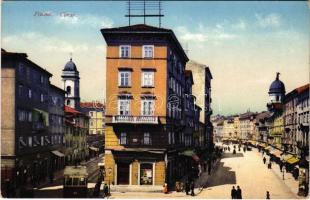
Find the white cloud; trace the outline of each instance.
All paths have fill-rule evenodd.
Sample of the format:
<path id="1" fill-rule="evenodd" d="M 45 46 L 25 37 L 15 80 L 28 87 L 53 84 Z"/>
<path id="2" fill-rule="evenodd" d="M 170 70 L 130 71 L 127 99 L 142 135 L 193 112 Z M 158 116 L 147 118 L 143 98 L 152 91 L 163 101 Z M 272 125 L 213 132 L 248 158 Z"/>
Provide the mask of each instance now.
<path id="1" fill-rule="evenodd" d="M 255 14 L 255 16 L 257 20 L 258 25 L 263 28 L 270 27 L 279 27 L 281 24 L 281 15 L 280 15 L 276 13 L 270 13 L 272 14 L 265 15 L 259 14 Z"/>
<path id="2" fill-rule="evenodd" d="M 243 20 L 240 19 L 237 23 L 233 24 L 232 23 L 232 27 L 233 29 L 244 30 L 247 28 L 247 23 Z"/>
<path id="3" fill-rule="evenodd" d="M 187 42 L 188 41 L 204 42 L 207 41 L 208 38 L 207 35 L 206 35 L 202 33 L 193 33 L 189 31 L 186 27 L 180 26 L 179 28 L 178 26 L 176 30 L 180 33 L 180 39 Z"/>
<path id="4" fill-rule="evenodd" d="M 70 16 L 62 15 L 61 14 L 54 17 L 55 21 L 58 24 L 77 25 L 88 25 L 95 28 L 110 28 L 113 26 L 113 22 L 110 18 L 103 16 L 98 16 L 89 14 L 81 15 L 74 15 Z"/>

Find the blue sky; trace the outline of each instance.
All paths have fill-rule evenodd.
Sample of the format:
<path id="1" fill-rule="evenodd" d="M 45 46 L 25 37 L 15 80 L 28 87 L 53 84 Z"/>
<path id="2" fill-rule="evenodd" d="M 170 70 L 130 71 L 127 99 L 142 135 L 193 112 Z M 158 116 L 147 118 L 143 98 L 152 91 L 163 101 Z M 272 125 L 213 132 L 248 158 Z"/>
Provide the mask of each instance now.
<path id="1" fill-rule="evenodd" d="M 193 2 L 163 1 L 163 11 L 162 26 L 173 30 L 182 44 L 188 47 L 190 59 L 209 65 L 214 78 L 212 83 L 213 99 L 213 109 L 215 113 L 228 114 L 245 112 L 249 108 L 254 111 L 265 110 L 268 99 L 268 87 L 275 77 L 275 73 L 279 70 L 282 74 L 280 78 L 286 85 L 287 92 L 309 81 L 309 8 L 306 2 L 251 2 L 247 1 L 235 2 L 217 2 L 201 1 Z M 81 78 L 81 98 L 85 100 L 100 100 L 104 99 L 105 77 L 105 43 L 100 33 L 100 28 L 122 26 L 128 25 L 128 19 L 124 17 L 126 13 L 126 2 L 121 1 L 67 2 L 2 2 L 2 47 L 9 51 L 24 52 L 35 62 L 53 73 L 52 82 L 56 85 L 62 87 L 60 75 L 63 67 L 68 60 L 70 52 L 73 52 L 73 58 L 80 72 Z M 34 16 L 36 12 L 49 12 L 52 16 Z M 61 17 L 62 12 L 75 15 L 72 17 Z M 148 24 L 157 25 L 157 20 L 147 20 Z M 139 23 L 143 20 L 133 20 L 133 23 Z"/>

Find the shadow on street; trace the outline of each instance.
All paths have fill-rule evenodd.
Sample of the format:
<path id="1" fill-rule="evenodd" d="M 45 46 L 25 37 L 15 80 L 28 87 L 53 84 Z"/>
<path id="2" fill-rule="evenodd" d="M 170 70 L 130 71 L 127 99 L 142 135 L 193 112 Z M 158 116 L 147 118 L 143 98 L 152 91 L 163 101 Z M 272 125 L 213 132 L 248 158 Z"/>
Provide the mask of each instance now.
<path id="1" fill-rule="evenodd" d="M 220 185 L 231 184 L 236 184 L 236 175 L 235 171 L 230 171 L 231 169 L 230 167 L 226 167 L 224 166 L 224 162 L 220 162 L 216 171 L 216 173 L 211 176 L 210 180 L 207 181 L 206 187 L 211 187 Z M 235 153 L 234 156 L 236 155 Z"/>
<path id="2" fill-rule="evenodd" d="M 223 153 L 222 159 L 227 158 L 242 157 L 244 157 L 243 153 L 235 153 L 237 154 L 229 153 L 225 153 L 224 155 Z"/>

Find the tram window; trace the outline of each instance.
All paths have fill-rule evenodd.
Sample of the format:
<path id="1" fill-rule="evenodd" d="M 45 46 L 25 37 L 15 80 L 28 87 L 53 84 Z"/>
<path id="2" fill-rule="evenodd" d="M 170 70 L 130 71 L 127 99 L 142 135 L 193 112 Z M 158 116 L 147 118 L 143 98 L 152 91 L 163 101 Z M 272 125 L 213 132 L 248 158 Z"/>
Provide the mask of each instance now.
<path id="1" fill-rule="evenodd" d="M 66 185 L 72 185 L 72 178 L 66 178 Z"/>
<path id="2" fill-rule="evenodd" d="M 78 185 L 79 179 L 77 178 L 73 178 L 73 185 Z"/>
<path id="3" fill-rule="evenodd" d="M 80 185 L 86 185 L 86 183 L 85 178 L 80 178 Z"/>

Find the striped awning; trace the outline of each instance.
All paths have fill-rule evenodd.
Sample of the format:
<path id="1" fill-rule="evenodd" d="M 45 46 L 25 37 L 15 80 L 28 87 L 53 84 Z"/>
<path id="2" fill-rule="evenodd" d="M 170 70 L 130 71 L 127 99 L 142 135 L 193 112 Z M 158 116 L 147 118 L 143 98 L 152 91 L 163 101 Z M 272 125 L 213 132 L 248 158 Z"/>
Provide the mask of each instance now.
<path id="1" fill-rule="evenodd" d="M 274 155 L 276 157 L 280 158 L 282 153 L 282 151 L 275 149 L 271 151 L 270 150 L 270 154 Z"/>
<path id="2" fill-rule="evenodd" d="M 53 153 L 53 154 L 59 157 L 64 157 L 64 154 L 56 150 L 55 150 L 51 152 Z"/>

